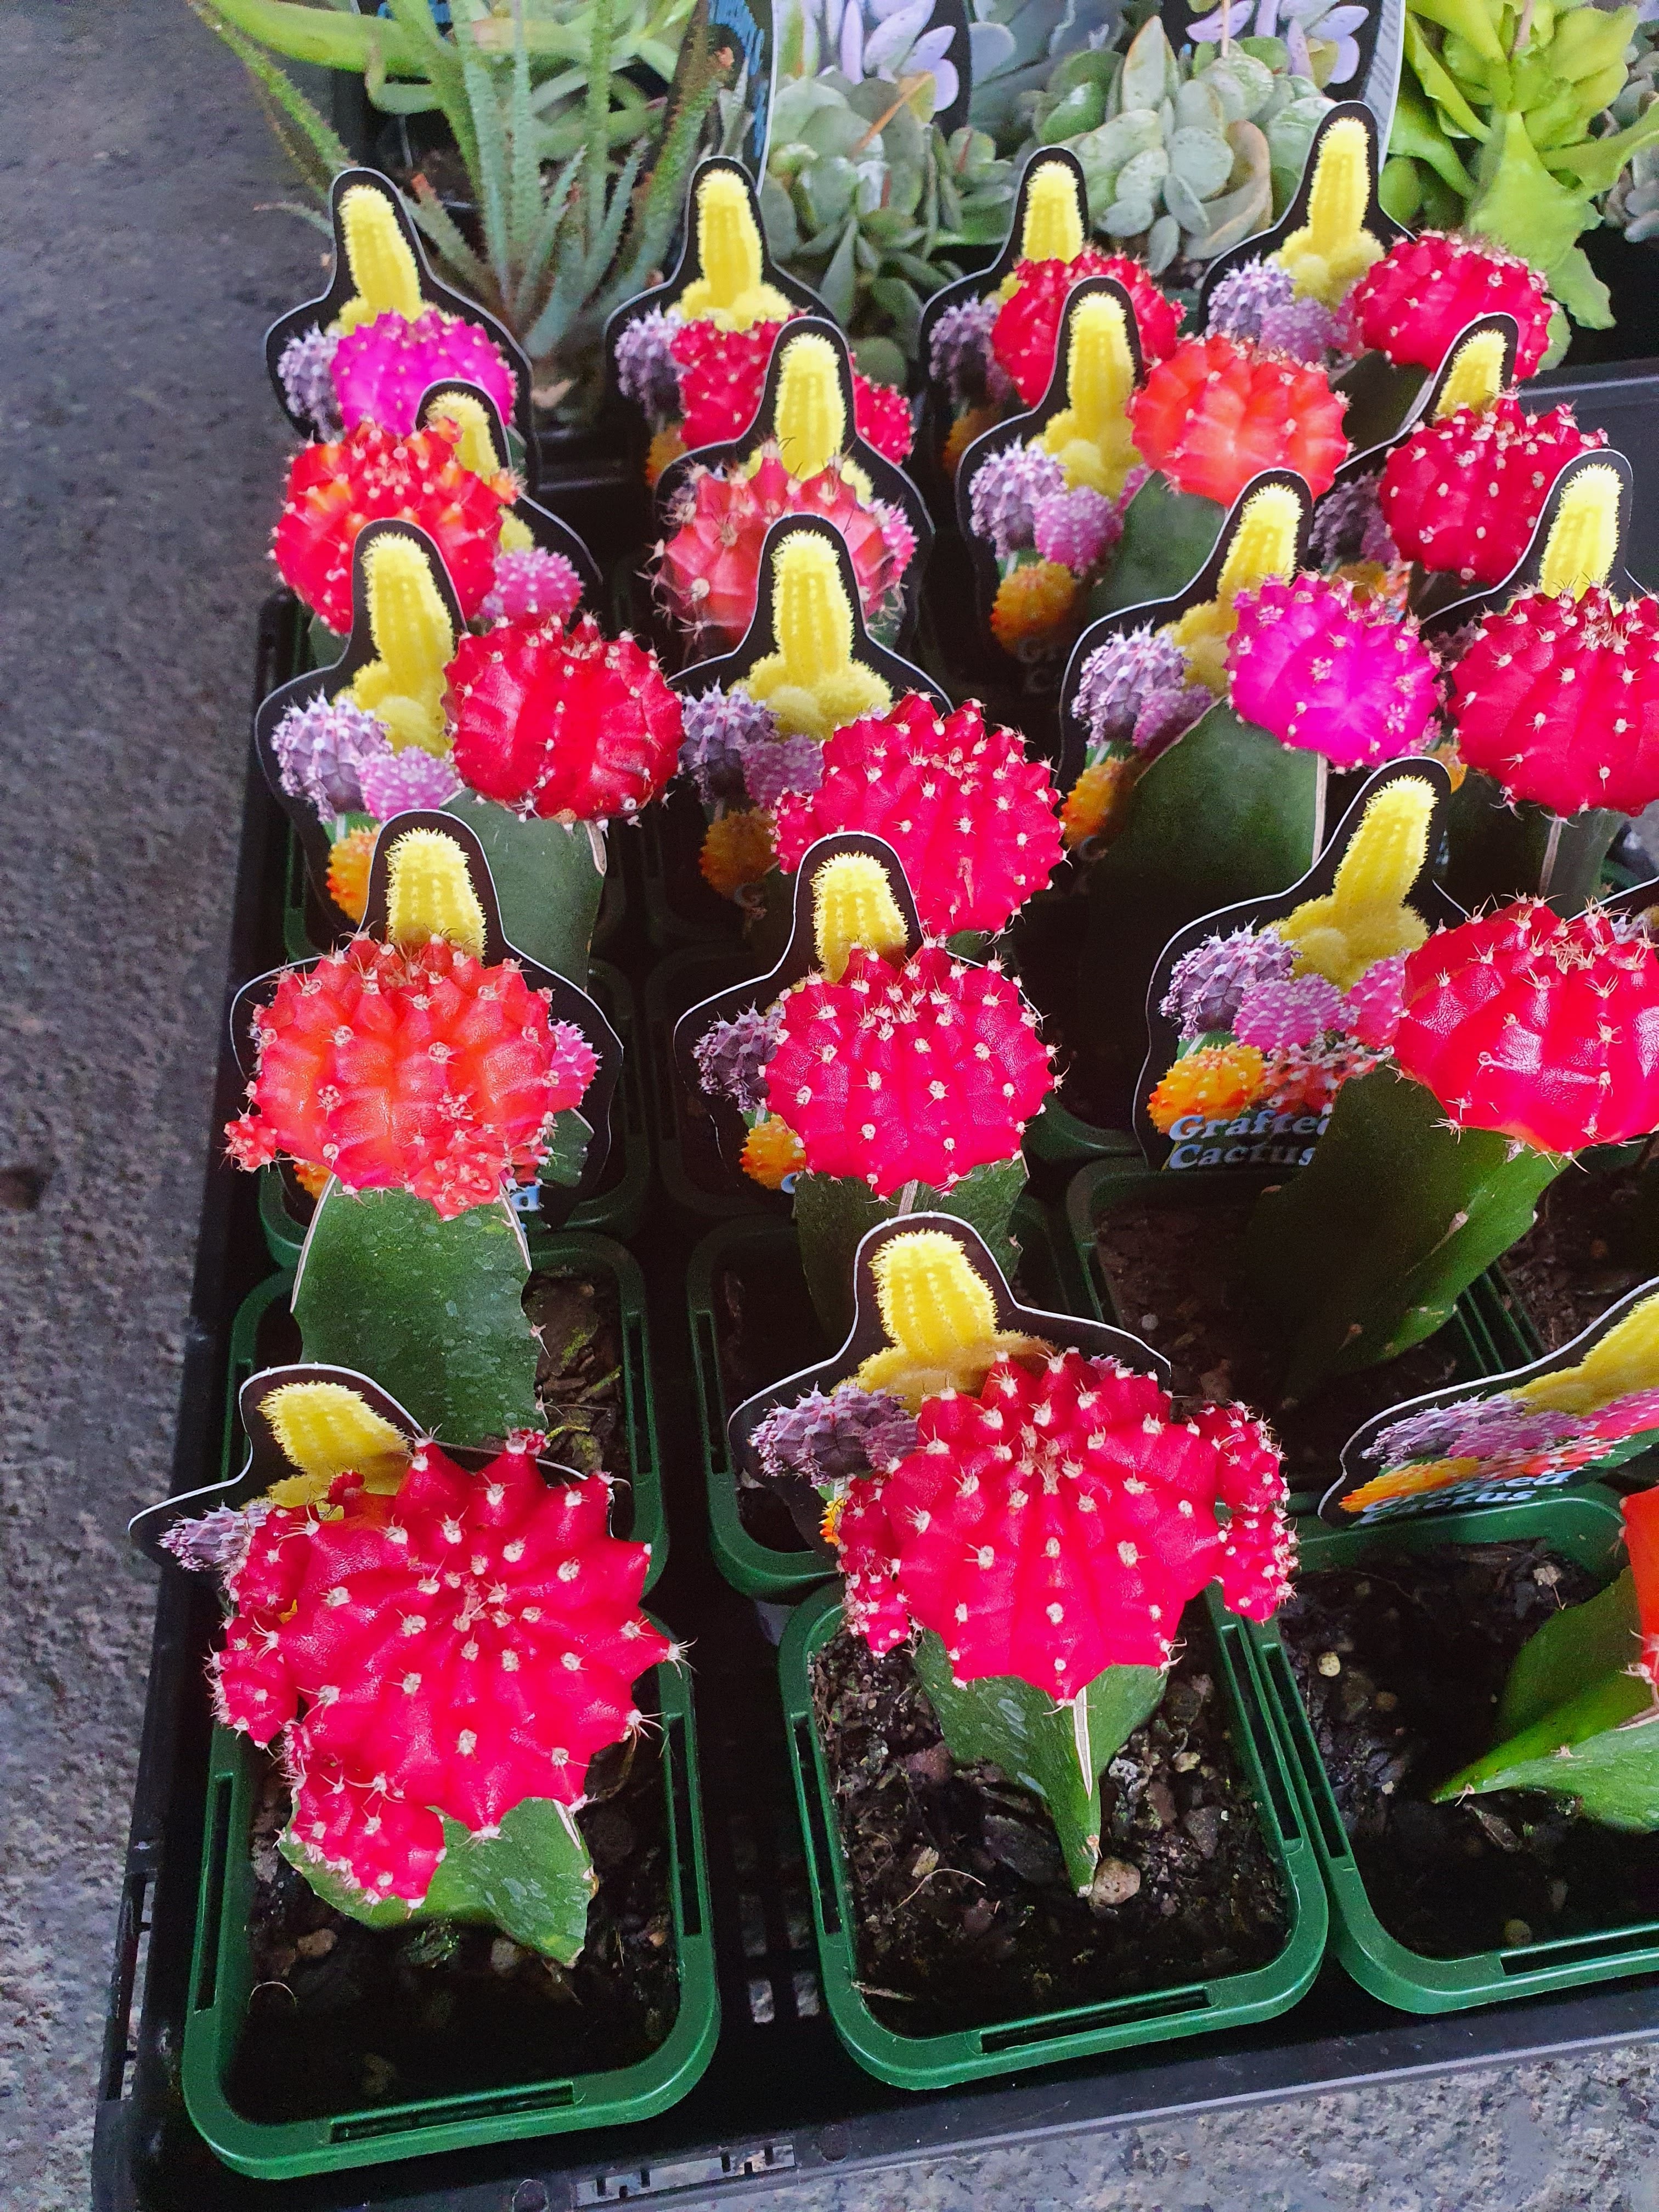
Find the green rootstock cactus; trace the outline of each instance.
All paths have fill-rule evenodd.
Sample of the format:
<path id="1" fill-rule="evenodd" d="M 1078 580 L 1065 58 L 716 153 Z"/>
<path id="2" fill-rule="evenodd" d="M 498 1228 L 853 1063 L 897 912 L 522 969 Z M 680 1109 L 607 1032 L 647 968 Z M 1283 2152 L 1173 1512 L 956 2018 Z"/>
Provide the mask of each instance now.
<path id="1" fill-rule="evenodd" d="M 1659 1491 L 1648 1490 L 1622 1500 L 1630 1566 L 1594 1599 L 1554 1615 L 1523 1647 L 1511 1669 L 1497 1717 L 1495 1746 L 1434 1791 L 1437 1802 L 1497 1790 L 1542 1790 L 1576 1799 L 1588 1817 L 1612 1828 L 1651 1832 L 1659 1829 Z"/>
<path id="2" fill-rule="evenodd" d="M 1309 1167 L 1260 1200 L 1249 1232 L 1247 1259 L 1252 1289 L 1289 1342 L 1285 1396 L 1304 1400 L 1328 1377 L 1395 1357 L 1438 1328 L 1462 1290 L 1532 1224 L 1538 1197 L 1578 1150 L 1646 1133 L 1659 1125 L 1659 961 L 1644 937 L 1626 935 L 1596 910 L 1563 921 L 1539 902 L 1524 901 L 1431 938 L 1405 957 L 1394 1063 L 1345 1084 Z"/>

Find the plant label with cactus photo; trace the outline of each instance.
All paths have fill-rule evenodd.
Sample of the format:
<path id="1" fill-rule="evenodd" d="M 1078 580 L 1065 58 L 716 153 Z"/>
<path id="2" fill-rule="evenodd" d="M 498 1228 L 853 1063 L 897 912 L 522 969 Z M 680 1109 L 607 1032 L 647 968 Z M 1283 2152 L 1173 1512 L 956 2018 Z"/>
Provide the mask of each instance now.
<path id="1" fill-rule="evenodd" d="M 1650 1452 L 1659 1442 L 1659 1283 L 1648 1282 L 1626 1295 L 1565 1346 L 1540 1360 L 1496 1376 L 1476 1390 L 1457 1386 L 1408 1401 L 1367 1421 L 1343 1447 L 1340 1476 L 1321 1501 L 1321 1517 L 1338 1527 L 1361 1526 L 1432 1512 L 1516 1503 L 1547 1488 L 1599 1478 Z"/>
<path id="2" fill-rule="evenodd" d="M 1405 956 L 1462 914 L 1435 885 L 1430 870 L 1442 833 L 1450 781 L 1437 762 L 1402 760 L 1383 769 L 1366 785 L 1314 868 L 1287 892 L 1219 911 L 1181 931 L 1154 969 L 1147 1009 L 1152 1042 L 1136 1101 L 1136 1127 L 1150 1164 L 1178 1173 L 1206 1169 L 1279 1173 L 1308 1165 L 1343 1083 L 1386 1060 L 1398 1020 Z"/>

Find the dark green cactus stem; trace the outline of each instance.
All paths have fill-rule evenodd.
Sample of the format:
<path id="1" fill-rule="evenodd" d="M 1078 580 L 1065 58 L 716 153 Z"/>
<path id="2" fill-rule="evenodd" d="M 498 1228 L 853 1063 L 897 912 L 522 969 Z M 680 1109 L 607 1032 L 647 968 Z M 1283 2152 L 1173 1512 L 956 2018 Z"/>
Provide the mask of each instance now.
<path id="1" fill-rule="evenodd" d="M 1100 1775 L 1134 1731 L 1155 1712 L 1164 1693 L 1166 1669 L 1122 1665 L 1105 1669 L 1073 1701 L 1060 1702 L 1017 1677 L 988 1677 L 962 1686 L 955 1682 L 942 1640 L 923 1630 L 915 1653 L 915 1669 L 938 1717 L 947 1748 L 959 1765 L 989 1762 L 1042 1799 L 1051 1814 L 1073 1888 L 1086 1893 L 1093 1879 L 1101 1850 Z"/>
<path id="2" fill-rule="evenodd" d="M 1641 1832 L 1659 1830 L 1659 1702 L 1647 1680 L 1630 1671 L 1640 1650 L 1641 1629 L 1632 1573 L 1628 1571 L 1595 1598 L 1555 1615 L 1524 1645 L 1511 1671 L 1498 1717 L 1496 1746 L 1433 1791 L 1436 1802 L 1496 1790 L 1538 1789 L 1578 1799 L 1587 1816 L 1611 1827 Z"/>
<path id="3" fill-rule="evenodd" d="M 569 1966 L 584 1947 L 590 1901 L 597 1886 L 587 1848 L 571 1816 L 554 1800 L 524 1800 L 502 1818 L 499 1835 L 481 1837 L 447 1816 L 443 1819 L 445 1850 L 424 1899 L 416 1907 L 397 1899 L 371 1900 L 304 1851 L 289 1827 L 280 1838 L 278 1848 L 324 1901 L 345 1916 L 374 1928 L 404 1926 L 416 1921 L 446 1920 L 488 1923 L 531 1950 Z"/>
<path id="4" fill-rule="evenodd" d="M 1131 1091 L 1146 1049 L 1146 994 L 1160 951 L 1180 928 L 1220 907 L 1286 889 L 1311 866 L 1322 836 L 1327 766 L 1317 753 L 1287 747 L 1219 703 L 1144 772 L 1130 794 L 1124 827 L 1088 872 L 1089 913 L 1080 975 L 1077 1054 L 1092 1076 L 1091 1090 L 1127 1125 Z"/>
<path id="5" fill-rule="evenodd" d="M 1328 1378 L 1391 1360 L 1442 1327 L 1462 1291 L 1533 1224 L 1539 1198 L 1567 1162 L 1492 1132 L 1453 1129 L 1434 1094 L 1386 1065 L 1344 1085 L 1310 1165 L 1258 1200 L 1247 1235 L 1245 1267 L 1250 1289 L 1288 1344 L 1289 1362 L 1282 1394 L 1288 1402 L 1306 1400 Z"/>
<path id="6" fill-rule="evenodd" d="M 428 1202 L 402 1191 L 346 1192 L 331 1182 L 319 1202 L 301 1257 L 292 1302 L 307 1360 L 356 1369 L 382 1384 L 423 1426 L 447 1444 L 471 1444 L 540 1425 L 535 1388 L 536 1343 L 521 1304 L 530 1267 L 522 1235 L 507 1200 L 473 1208 L 445 1222 Z"/>
<path id="7" fill-rule="evenodd" d="M 1026 1170 L 1023 1156 L 1009 1161 L 988 1164 L 975 1169 L 947 1193 L 918 1182 L 886 1199 L 879 1199 L 857 1180 L 803 1173 L 794 1186 L 793 1213 L 805 1280 L 817 1314 L 831 1341 L 839 1345 L 851 1327 L 853 1310 L 853 1261 L 860 1239 L 872 1229 L 902 1214 L 923 1211 L 945 1213 L 968 1222 L 983 1237 L 1005 1273 L 1012 1279 L 1019 1257 L 1009 1230 L 1012 1212 L 1026 1185 Z"/>
<path id="8" fill-rule="evenodd" d="M 1176 490 L 1163 476 L 1149 476 L 1125 508 L 1123 535 L 1110 568 L 1089 597 L 1087 617 L 1091 623 L 1107 615 L 1176 596 L 1194 578 L 1214 549 L 1228 511 L 1212 500 Z"/>
<path id="9" fill-rule="evenodd" d="M 605 884 L 586 825 L 534 818 L 524 821 L 503 806 L 463 792 L 447 802 L 444 811 L 458 815 L 475 832 L 485 851 L 499 901 L 503 927 L 510 943 L 556 974 L 585 989 L 588 980 L 592 939 Z"/>
<path id="10" fill-rule="evenodd" d="M 1471 769 L 1453 798 L 1448 817 L 1449 858 L 1444 883 L 1449 894 L 1471 913 L 1522 896 L 1541 896 L 1563 917 L 1578 914 L 1596 896 L 1608 850 L 1624 817 L 1611 809 L 1587 809 L 1575 817 L 1561 817 L 1529 801 L 1510 805 L 1494 780 Z"/>

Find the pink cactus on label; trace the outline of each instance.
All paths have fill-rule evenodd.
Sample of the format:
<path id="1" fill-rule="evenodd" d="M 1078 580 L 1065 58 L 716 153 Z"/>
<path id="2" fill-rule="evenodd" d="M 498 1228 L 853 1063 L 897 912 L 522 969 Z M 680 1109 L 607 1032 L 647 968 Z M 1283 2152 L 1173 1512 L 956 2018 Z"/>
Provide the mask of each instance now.
<path id="1" fill-rule="evenodd" d="M 1287 744 L 1320 752 L 1339 769 L 1369 766 L 1421 750 L 1430 740 L 1440 697 L 1438 672 L 1413 621 L 1397 621 L 1389 611 L 1358 599 L 1347 581 L 1304 574 L 1288 582 L 1273 579 L 1237 596 L 1237 624 L 1228 648 L 1227 668 L 1231 702 L 1237 713 Z"/>
<path id="2" fill-rule="evenodd" d="M 1362 1044 L 1375 1051 L 1386 1050 L 1392 1043 L 1402 1012 L 1406 956 L 1402 953 L 1384 957 L 1365 970 L 1346 993 L 1343 1024 Z"/>
<path id="3" fill-rule="evenodd" d="M 1343 994 L 1322 975 L 1311 974 L 1281 981 L 1268 981 L 1254 986 L 1244 996 L 1233 1023 L 1233 1031 L 1239 1040 L 1269 1054 L 1290 1046 L 1307 1046 L 1341 1023 Z"/>

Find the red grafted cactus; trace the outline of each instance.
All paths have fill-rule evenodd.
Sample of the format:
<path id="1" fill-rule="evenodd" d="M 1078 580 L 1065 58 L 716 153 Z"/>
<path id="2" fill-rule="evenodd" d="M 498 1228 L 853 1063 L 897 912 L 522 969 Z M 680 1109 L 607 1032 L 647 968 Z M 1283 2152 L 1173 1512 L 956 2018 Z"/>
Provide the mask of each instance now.
<path id="1" fill-rule="evenodd" d="M 1648 596 L 1622 605 L 1597 586 L 1576 599 L 1528 592 L 1487 617 L 1454 672 L 1452 710 L 1460 754 L 1468 765 L 1496 779 L 1510 799 L 1533 801 L 1562 816 L 1599 806 L 1636 816 L 1659 795 L 1659 602 Z"/>
<path id="2" fill-rule="evenodd" d="M 676 771 L 683 730 L 679 700 L 666 684 L 654 656 L 627 635 L 608 641 L 592 617 L 584 617 L 568 632 L 556 623 L 501 626 L 482 636 L 464 638 L 447 671 L 455 771 L 473 790 L 527 814 L 569 821 L 598 821 L 637 811 Z"/>
<path id="3" fill-rule="evenodd" d="M 247 1170 L 269 1164 L 280 1155 L 337 1176 L 346 1189 L 406 1189 L 428 1200 L 445 1219 L 499 1198 L 505 1176 L 539 1163 L 551 1118 L 580 1103 L 599 1065 L 587 1040 L 570 1024 L 550 1023 L 546 994 L 532 992 L 514 962 L 489 967 L 443 939 L 407 950 L 361 937 L 307 969 L 285 973 L 254 1025 L 258 1068 L 248 1091 L 252 1109 L 226 1130 L 231 1158 Z"/>
<path id="4" fill-rule="evenodd" d="M 1154 1378 L 1070 1351 L 1035 1367 L 1008 1358 L 992 1366 L 978 1395 L 952 1394 L 923 1401 L 916 1448 L 890 1473 L 854 1478 L 837 1525 L 848 1622 L 879 1654 L 921 1627 L 940 1638 L 957 1681 L 1014 1676 L 1060 1700 L 1072 1698 L 1112 1666 L 1164 1667 L 1186 1602 L 1215 1578 L 1232 1611 L 1265 1620 L 1284 1596 L 1296 1554 L 1278 1454 L 1265 1430 L 1240 1407 L 1205 1407 L 1194 1421 L 1178 1420 Z"/>
<path id="5" fill-rule="evenodd" d="M 738 439 L 751 423 L 759 407 L 775 340 L 784 324 L 760 322 L 745 331 L 725 331 L 703 320 L 683 324 L 670 343 L 671 355 L 681 365 L 682 437 L 688 449 Z M 854 371 L 855 426 L 857 434 L 890 461 L 902 465 L 910 452 L 914 428 L 902 392 L 878 384 Z"/>
<path id="6" fill-rule="evenodd" d="M 1659 1490 L 1647 1489 L 1623 1498 L 1621 1504 L 1627 1553 L 1634 1582 L 1643 1641 L 1638 1668 L 1656 1692 L 1659 1692 Z"/>
<path id="7" fill-rule="evenodd" d="M 415 523 L 431 537 L 443 556 L 466 621 L 475 620 L 493 583 L 502 508 L 513 497 L 510 478 L 486 480 L 463 466 L 454 453 L 461 434 L 458 426 L 441 419 L 426 429 L 403 435 L 366 420 L 337 442 L 307 446 L 290 465 L 286 500 L 273 536 L 273 555 L 283 580 L 333 630 L 349 632 L 352 617 L 352 550 L 358 533 L 372 520 L 392 519 Z"/>
<path id="8" fill-rule="evenodd" d="M 1044 397 L 1053 374 L 1059 331 L 1070 288 L 1088 277 L 1115 277 L 1129 295 L 1144 359 L 1150 364 L 1164 358 L 1175 349 L 1182 310 L 1153 283 L 1143 264 L 1128 256 L 1086 249 L 1073 261 L 1050 259 L 1021 262 L 1013 272 L 1015 286 L 997 313 L 991 343 L 996 360 L 1012 380 L 1026 408 L 1036 407 Z"/>
<path id="9" fill-rule="evenodd" d="M 928 944 L 901 964 L 858 947 L 850 953 L 840 982 L 811 978 L 787 993 L 765 1079 L 769 1107 L 799 1137 L 810 1173 L 858 1179 L 883 1198 L 915 1180 L 946 1190 L 978 1166 L 1015 1157 L 1025 1122 L 1040 1107 L 1053 1082 L 1046 1052 L 1036 1035 L 1036 1016 L 1013 985 L 994 966 L 981 969 L 955 960 L 942 946 Z"/>
<path id="10" fill-rule="evenodd" d="M 347 430 L 366 419 L 401 434 L 415 430 L 422 396 L 433 383 L 453 380 L 468 381 L 488 393 L 505 422 L 512 419 L 515 380 L 506 362 L 481 326 L 431 307 L 412 320 L 391 309 L 341 336 L 332 355 L 331 372 L 342 419 Z"/>
<path id="11" fill-rule="evenodd" d="M 1432 570 L 1459 574 L 1466 581 L 1491 585 L 1504 580 L 1525 553 L 1553 484 L 1570 460 L 1606 445 L 1605 432 L 1582 432 L 1566 404 L 1536 417 L 1525 415 L 1513 397 L 1504 396 L 1486 409 L 1460 408 L 1443 418 L 1423 424 L 1390 453 L 1381 477 L 1378 495 L 1382 517 L 1401 556 Z"/>
<path id="12" fill-rule="evenodd" d="M 899 854 L 926 932 L 941 937 L 963 930 L 1000 931 L 1050 875 L 1062 856 L 1056 796 L 1047 765 L 1027 758 L 1023 738 L 1012 729 L 987 727 L 981 708 L 971 702 L 943 718 L 929 699 L 912 694 L 884 717 L 865 717 L 835 732 L 823 748 L 823 778 L 816 791 L 784 793 L 776 807 L 777 855 L 781 869 L 793 873 L 813 841 L 837 831 L 869 831 L 888 841 Z"/>
<path id="13" fill-rule="evenodd" d="M 444 1854 L 443 1817 L 483 1838 L 527 1798 L 580 1806 L 592 1757 L 641 1724 L 631 1685 L 672 1649 L 638 1609 L 649 1549 L 608 1535 L 609 1485 L 601 1478 L 550 1487 L 533 1463 L 546 1438 L 522 1431 L 477 1475 L 465 1474 L 433 1443 L 421 1446 L 396 1494 L 370 1494 L 353 1473 L 336 1480 L 325 1516 L 306 1509 L 268 1510 L 226 1588 L 234 1612 L 211 1673 L 219 1720 L 264 1747 L 280 1735 L 295 1792 L 292 1835 L 302 1850 L 367 1899 L 420 1903 Z"/>
<path id="14" fill-rule="evenodd" d="M 1128 404 L 1135 448 L 1180 489 L 1229 507 L 1255 475 L 1271 467 L 1286 467 L 1300 473 L 1316 498 L 1328 490 L 1348 449 L 1340 427 L 1346 401 L 1332 392 L 1324 371 L 1267 351 L 1245 340 L 1214 336 L 1181 341 L 1168 357 L 1152 368 Z"/>
<path id="15" fill-rule="evenodd" d="M 1499 311 L 1515 317 L 1520 334 L 1516 368 L 1522 379 L 1534 373 L 1547 349 L 1552 306 L 1542 276 L 1525 263 L 1483 241 L 1479 245 L 1442 233 L 1428 232 L 1398 243 L 1362 277 L 1345 304 L 1362 348 L 1381 351 L 1392 364 L 1437 370 L 1453 341 L 1471 320 Z"/>
<path id="16" fill-rule="evenodd" d="M 1402 1009 L 1393 1043 L 1398 1067 L 1431 1091 L 1458 1127 L 1492 1130 L 1544 1152 L 1572 1153 L 1589 1145 L 1620 1142 L 1659 1127 L 1659 960 L 1645 939 L 1619 937 L 1607 916 L 1595 909 L 1564 921 L 1540 901 L 1524 900 L 1431 938 L 1406 958 Z"/>
<path id="17" fill-rule="evenodd" d="M 1346 580 L 1304 575 L 1289 581 L 1272 580 L 1237 597 L 1237 623 L 1226 654 L 1229 691 L 1237 712 L 1290 745 L 1318 751 L 1340 769 L 1375 764 L 1422 749 L 1430 738 L 1441 695 L 1436 665 L 1411 619 L 1400 621 L 1374 602 L 1361 600 Z"/>

